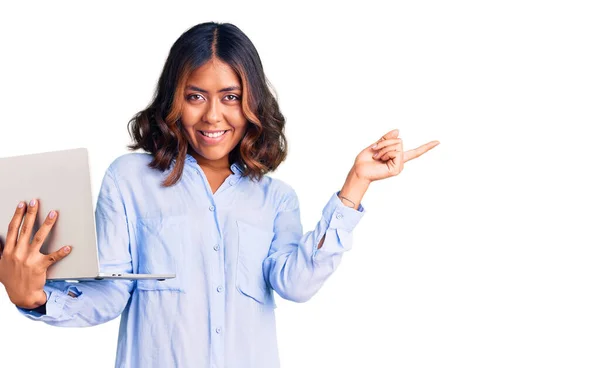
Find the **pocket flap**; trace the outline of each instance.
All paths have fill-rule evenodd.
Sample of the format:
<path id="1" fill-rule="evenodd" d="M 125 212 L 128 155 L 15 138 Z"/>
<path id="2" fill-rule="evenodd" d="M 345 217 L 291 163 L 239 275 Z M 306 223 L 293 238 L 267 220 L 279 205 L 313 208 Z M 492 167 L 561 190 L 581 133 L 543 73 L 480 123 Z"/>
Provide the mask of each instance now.
<path id="1" fill-rule="evenodd" d="M 164 281 L 154 280 L 136 280 L 137 289 L 150 291 L 167 290 L 178 291 L 182 292 L 184 291 L 179 281 L 177 281 L 177 277 L 170 279 L 165 279 Z"/>

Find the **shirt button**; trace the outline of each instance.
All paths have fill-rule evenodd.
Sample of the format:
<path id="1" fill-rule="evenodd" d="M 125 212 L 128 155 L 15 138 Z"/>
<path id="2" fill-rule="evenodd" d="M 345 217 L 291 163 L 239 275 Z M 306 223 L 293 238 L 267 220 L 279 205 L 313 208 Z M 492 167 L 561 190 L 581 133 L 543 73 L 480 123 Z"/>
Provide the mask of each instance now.
<path id="1" fill-rule="evenodd" d="M 210 211 L 214 211 L 215 207 L 211 205 L 209 208 Z"/>
<path id="2" fill-rule="evenodd" d="M 217 292 L 219 292 L 219 293 L 223 291 L 223 286 L 218 286 L 217 288 Z"/>
<path id="3" fill-rule="evenodd" d="M 343 215 L 339 213 L 336 215 L 337 220 L 338 219 L 344 218 L 343 217 Z"/>
<path id="4" fill-rule="evenodd" d="M 230 180 L 229 183 L 230 185 L 234 185 L 235 183 L 235 181 L 234 180 Z"/>
<path id="5" fill-rule="evenodd" d="M 220 334 L 221 332 L 221 328 L 219 327 L 218 326 L 215 330 L 217 334 Z"/>
<path id="6" fill-rule="evenodd" d="M 218 251 L 220 248 L 219 244 L 215 244 L 217 245 L 214 245 L 213 249 L 216 251 Z"/>

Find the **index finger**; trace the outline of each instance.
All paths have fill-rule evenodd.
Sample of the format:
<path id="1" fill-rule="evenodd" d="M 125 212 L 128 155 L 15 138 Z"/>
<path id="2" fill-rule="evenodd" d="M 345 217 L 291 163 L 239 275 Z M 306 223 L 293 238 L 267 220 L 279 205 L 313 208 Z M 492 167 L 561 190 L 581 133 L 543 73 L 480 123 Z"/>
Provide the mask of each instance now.
<path id="1" fill-rule="evenodd" d="M 431 149 L 438 145 L 441 142 L 437 141 L 432 141 L 430 142 L 425 144 L 415 149 L 410 150 L 403 153 L 404 161 L 405 162 L 409 161 L 420 156 Z"/>
<path id="2" fill-rule="evenodd" d="M 43 244 L 51 230 L 57 220 L 58 212 L 54 210 L 50 211 L 45 220 L 36 233 L 31 244 L 31 250 L 39 252 Z"/>
<path id="3" fill-rule="evenodd" d="M 4 252 L 12 252 L 14 249 L 16 244 L 18 232 L 21 225 L 24 213 L 26 207 L 24 202 L 19 202 L 12 219 L 8 226 L 8 230 L 6 238 L 6 243 L 4 246 Z"/>

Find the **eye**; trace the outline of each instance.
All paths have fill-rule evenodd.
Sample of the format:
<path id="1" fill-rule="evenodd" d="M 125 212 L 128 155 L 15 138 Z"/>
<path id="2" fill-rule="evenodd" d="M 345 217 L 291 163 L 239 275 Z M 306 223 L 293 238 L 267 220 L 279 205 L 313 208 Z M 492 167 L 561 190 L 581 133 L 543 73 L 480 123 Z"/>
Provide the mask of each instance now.
<path id="1" fill-rule="evenodd" d="M 203 97 L 201 95 L 197 94 L 191 94 L 187 96 L 187 100 L 195 101 L 199 100 L 193 97 L 199 97 L 203 99 Z"/>
<path id="2" fill-rule="evenodd" d="M 235 95 L 228 95 L 224 97 L 228 98 L 229 97 L 233 97 L 233 99 L 228 99 L 228 101 L 232 101 L 239 100 L 239 97 Z"/>

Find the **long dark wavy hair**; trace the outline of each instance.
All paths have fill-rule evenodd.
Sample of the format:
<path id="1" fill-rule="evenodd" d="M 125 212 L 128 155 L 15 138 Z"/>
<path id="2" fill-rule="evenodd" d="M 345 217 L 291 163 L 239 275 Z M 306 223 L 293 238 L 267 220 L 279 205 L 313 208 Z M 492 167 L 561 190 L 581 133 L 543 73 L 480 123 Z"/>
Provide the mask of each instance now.
<path id="1" fill-rule="evenodd" d="M 243 114 L 249 123 L 245 135 L 239 143 L 229 154 L 229 164 L 238 163 L 243 171 L 242 176 L 260 180 L 267 173 L 275 170 L 287 155 L 287 141 L 284 134 L 285 119 L 279 109 L 278 103 L 265 76 L 259 55 L 250 39 L 235 25 L 228 23 L 207 22 L 194 26 L 182 34 L 172 46 L 159 79 L 152 101 L 147 108 L 137 113 L 128 123 L 129 133 L 134 143 L 127 146 L 130 150 L 142 149 L 152 154 L 153 159 L 148 166 L 163 171 L 167 170 L 175 158 L 175 164 L 172 171 L 162 184 L 165 188 L 176 184 L 182 176 L 185 158 L 190 148 L 181 126 L 180 120 L 185 99 L 184 92 L 186 81 L 191 73 L 211 59 L 216 58 L 230 66 L 237 74 L 242 84 L 242 93 L 241 102 Z"/>

